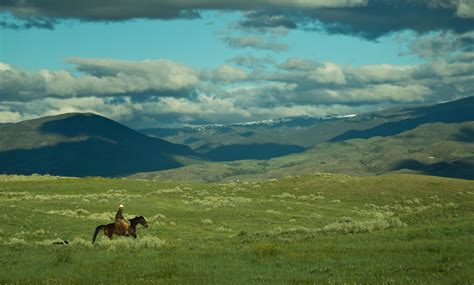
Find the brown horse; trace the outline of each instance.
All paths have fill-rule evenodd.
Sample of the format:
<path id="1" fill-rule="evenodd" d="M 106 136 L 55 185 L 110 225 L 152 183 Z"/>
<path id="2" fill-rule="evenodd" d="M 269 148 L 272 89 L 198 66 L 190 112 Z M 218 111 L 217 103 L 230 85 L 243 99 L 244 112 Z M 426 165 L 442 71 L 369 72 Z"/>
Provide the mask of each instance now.
<path id="1" fill-rule="evenodd" d="M 139 223 L 140 224 L 146 228 L 148 225 L 144 217 L 142 216 L 138 216 L 130 220 L 130 225 L 126 232 L 123 232 L 118 229 L 116 229 L 116 227 L 115 223 L 112 223 L 104 225 L 100 225 L 96 227 L 93 237 L 92 242 L 94 244 L 98 233 L 102 230 L 103 230 L 105 235 L 107 235 L 111 240 L 114 234 L 121 236 L 122 235 L 128 236 L 132 235 L 135 239 L 137 237 L 136 232 L 136 227 Z"/>

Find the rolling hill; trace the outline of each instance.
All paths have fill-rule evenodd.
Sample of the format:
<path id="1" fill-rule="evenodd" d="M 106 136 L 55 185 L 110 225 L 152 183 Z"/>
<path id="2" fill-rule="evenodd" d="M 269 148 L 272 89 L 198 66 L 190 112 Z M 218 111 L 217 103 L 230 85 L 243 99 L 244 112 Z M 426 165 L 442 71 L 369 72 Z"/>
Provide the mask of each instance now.
<path id="1" fill-rule="evenodd" d="M 182 165 L 181 161 L 193 153 L 188 146 L 174 144 L 160 139 L 146 136 L 109 119 L 98 115 L 87 113 L 73 113 L 8 124 L 0 124 L 0 173 L 30 174 L 34 173 L 70 176 L 121 176 L 143 171 L 153 171 L 178 167 Z"/>
<path id="2" fill-rule="evenodd" d="M 380 136 L 364 139 L 353 139 L 337 142 L 324 142 L 313 147 L 304 152 L 262 161 L 256 160 L 246 160 L 230 162 L 193 164 L 178 169 L 149 173 L 142 173 L 132 176 L 136 178 L 167 180 L 185 180 L 203 182 L 212 182 L 242 179 L 265 179 L 322 172 L 341 173 L 355 175 L 377 175 L 395 172 L 415 173 L 439 176 L 474 179 L 474 121 L 450 124 L 442 123 L 425 124 L 393 136 L 384 137 Z"/>

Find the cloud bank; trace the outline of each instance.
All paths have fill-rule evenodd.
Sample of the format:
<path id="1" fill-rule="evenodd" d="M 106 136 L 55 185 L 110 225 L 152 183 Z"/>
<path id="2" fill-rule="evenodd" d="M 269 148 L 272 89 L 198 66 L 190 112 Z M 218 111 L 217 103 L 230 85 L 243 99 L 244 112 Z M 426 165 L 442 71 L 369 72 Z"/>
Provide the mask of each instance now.
<path id="1" fill-rule="evenodd" d="M 77 71 L 82 72 L 79 77 L 68 71 L 58 71 L 42 70 L 38 72 L 29 72 L 11 68 L 5 64 L 0 65 L 0 100 L 29 100 L 44 97 L 76 97 L 99 96 L 113 96 L 123 94 L 131 96 L 138 96 L 144 93 L 153 93 L 162 96 L 189 97 L 191 91 L 199 82 L 197 73 L 190 67 L 167 60 L 132 62 L 104 59 L 69 58 L 68 62 L 74 64 Z"/>
<path id="2" fill-rule="evenodd" d="M 244 0 L 238 1 L 216 0 L 203 0 L 199 1 L 191 0 L 123 0 L 116 1 L 102 0 L 66 1 L 58 0 L 51 0 L 47 1 L 37 0 L 24 0 L 20 1 L 2 0 L 0 3 L 0 10 L 4 11 L 8 11 L 19 17 L 26 18 L 45 17 L 62 19 L 67 18 L 71 18 L 94 21 L 113 21 L 140 18 L 171 19 L 171 18 L 194 17 L 198 16 L 197 12 L 191 12 L 198 10 L 253 10 L 267 8 L 289 8 L 304 9 L 327 8 L 354 7 L 365 5 L 368 0 L 316 0 L 312 1 L 296 0 Z"/>
<path id="3" fill-rule="evenodd" d="M 168 60 L 123 61 L 110 59 L 72 58 L 67 59 L 76 71 L 55 70 L 25 71 L 0 62 L 0 99 L 2 103 L 0 110 L 0 121 L 8 122 L 35 117 L 70 112 L 95 112 L 137 127 L 149 127 L 204 123 L 225 123 L 266 119 L 298 115 L 318 116 L 333 113 L 345 114 L 362 112 L 402 104 L 439 102 L 472 95 L 474 90 L 474 57 L 470 51 L 445 59 L 440 59 L 417 65 L 395 65 L 385 64 L 358 66 L 343 65 L 328 61 L 324 62 L 303 58 L 289 58 L 283 61 L 277 61 L 271 58 L 257 58 L 250 56 L 240 56 L 212 69 L 198 69 Z"/>
<path id="4" fill-rule="evenodd" d="M 472 30 L 474 23 L 474 1 L 470 0 L 318 0 L 311 1 L 299 0 L 243 0 L 239 1 L 213 0 L 196 1 L 192 0 L 122 0 L 118 1 L 100 0 L 67 1 L 57 0 L 24 0 L 20 1 L 0 0 L 0 11 L 11 13 L 16 17 L 17 22 L 0 21 L 0 26 L 11 28 L 39 28 L 52 29 L 58 21 L 66 19 L 75 19 L 83 21 L 121 21 L 139 18 L 154 19 L 199 18 L 199 12 L 209 10 L 246 12 L 244 18 L 238 23 L 242 28 L 262 30 L 279 28 L 290 29 L 321 30 L 329 33 L 354 35 L 370 39 L 375 39 L 383 35 L 397 31 L 408 30 L 424 33 L 431 31 L 449 30 L 459 34 Z"/>

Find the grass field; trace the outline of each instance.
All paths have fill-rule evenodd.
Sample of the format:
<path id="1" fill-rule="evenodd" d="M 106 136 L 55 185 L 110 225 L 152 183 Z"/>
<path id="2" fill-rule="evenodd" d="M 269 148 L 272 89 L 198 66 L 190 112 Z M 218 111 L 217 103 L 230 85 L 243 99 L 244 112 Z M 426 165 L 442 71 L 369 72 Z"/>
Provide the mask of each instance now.
<path id="1" fill-rule="evenodd" d="M 320 174 L 259 182 L 229 182 L 225 184 L 197 184 L 120 179 L 90 178 L 77 179 L 36 176 L 0 176 L 0 283 L 27 284 L 249 284 L 255 283 L 274 284 L 368 283 L 377 284 L 473 284 L 474 277 L 474 181 L 412 175 L 393 175 L 369 177 L 354 177 L 342 175 Z M 131 216 L 144 214 L 150 225 L 147 229 L 139 227 L 137 239 L 115 237 L 111 242 L 101 235 L 94 246 L 90 242 L 96 225 L 112 222 L 117 205 L 125 203 L 125 213 Z M 71 241 L 69 245 L 52 245 L 59 239 Z"/>

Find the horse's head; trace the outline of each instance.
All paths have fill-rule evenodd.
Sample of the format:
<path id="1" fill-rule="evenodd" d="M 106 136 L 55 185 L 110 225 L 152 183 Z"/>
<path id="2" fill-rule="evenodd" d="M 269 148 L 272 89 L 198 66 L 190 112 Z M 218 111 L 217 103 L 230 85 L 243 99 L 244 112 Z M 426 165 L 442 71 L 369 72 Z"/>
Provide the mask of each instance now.
<path id="1" fill-rule="evenodd" d="M 143 226 L 146 228 L 148 227 L 148 226 L 147 222 L 143 216 L 138 216 L 140 217 L 136 217 L 138 218 L 138 222 Z"/>

